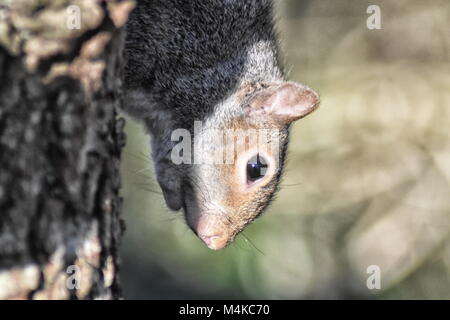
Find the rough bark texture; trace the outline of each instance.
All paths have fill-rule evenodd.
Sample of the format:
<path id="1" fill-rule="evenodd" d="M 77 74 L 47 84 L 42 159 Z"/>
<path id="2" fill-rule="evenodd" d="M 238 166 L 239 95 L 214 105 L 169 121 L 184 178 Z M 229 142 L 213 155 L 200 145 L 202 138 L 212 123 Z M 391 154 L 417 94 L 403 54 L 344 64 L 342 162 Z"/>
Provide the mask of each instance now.
<path id="1" fill-rule="evenodd" d="M 122 37 L 120 30 L 133 4 L 127 1 L 79 0 L 27 1 L 17 0 L 3 4 L 0 0 L 0 299 L 64 299 L 121 298 L 118 274 L 119 264 L 118 247 L 123 229 L 120 217 L 119 176 L 120 151 L 124 141 L 122 119 L 117 119 L 116 109 L 120 103 L 120 72 Z M 80 29 L 70 29 L 66 25 L 69 5 L 80 7 Z"/>

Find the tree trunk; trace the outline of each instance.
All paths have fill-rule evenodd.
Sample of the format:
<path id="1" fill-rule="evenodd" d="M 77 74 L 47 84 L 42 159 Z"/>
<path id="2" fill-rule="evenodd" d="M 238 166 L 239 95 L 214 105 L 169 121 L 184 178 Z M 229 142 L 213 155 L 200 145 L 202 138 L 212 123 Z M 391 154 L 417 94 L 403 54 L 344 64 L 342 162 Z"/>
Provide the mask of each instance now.
<path id="1" fill-rule="evenodd" d="M 120 106 L 120 80 L 122 35 L 121 30 L 133 5 L 130 1 L 76 0 L 53 0 L 41 1 L 15 0 L 0 4 L 0 299 L 69 299 L 120 298 L 118 245 L 124 227 L 120 215 L 121 200 L 119 196 L 119 165 L 121 148 L 124 144 L 123 119 L 117 119 L 116 108 Z"/>

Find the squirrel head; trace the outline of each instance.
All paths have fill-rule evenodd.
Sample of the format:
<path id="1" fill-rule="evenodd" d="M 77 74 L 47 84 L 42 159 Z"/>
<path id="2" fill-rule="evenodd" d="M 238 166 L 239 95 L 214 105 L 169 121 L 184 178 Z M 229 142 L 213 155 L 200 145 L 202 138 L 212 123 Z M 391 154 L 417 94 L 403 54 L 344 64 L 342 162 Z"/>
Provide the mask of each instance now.
<path id="1" fill-rule="evenodd" d="M 172 140 L 180 142 L 171 149 L 170 162 L 166 157 L 156 164 L 158 179 L 169 207 L 174 210 L 183 209 L 188 225 L 209 248 L 217 250 L 226 247 L 242 229 L 261 214 L 268 205 L 277 189 L 281 176 L 288 140 L 290 124 L 314 111 L 319 106 L 319 96 L 311 89 L 295 82 L 282 82 L 262 85 L 243 85 L 229 99 L 218 106 L 215 112 L 189 130 L 184 129 L 172 135 Z"/>

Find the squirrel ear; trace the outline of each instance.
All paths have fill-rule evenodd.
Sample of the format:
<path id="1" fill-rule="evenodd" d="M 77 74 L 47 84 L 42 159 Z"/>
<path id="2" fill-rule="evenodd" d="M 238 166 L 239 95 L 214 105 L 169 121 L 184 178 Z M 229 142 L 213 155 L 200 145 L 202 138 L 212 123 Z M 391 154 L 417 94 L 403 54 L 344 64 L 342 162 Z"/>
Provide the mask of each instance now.
<path id="1" fill-rule="evenodd" d="M 318 94 L 310 88 L 294 82 L 285 82 L 281 84 L 271 86 L 256 95 L 250 104 L 250 114 L 260 117 L 268 118 L 265 120 L 278 122 L 286 124 L 304 117 L 312 112 L 318 107 L 320 100 Z"/>

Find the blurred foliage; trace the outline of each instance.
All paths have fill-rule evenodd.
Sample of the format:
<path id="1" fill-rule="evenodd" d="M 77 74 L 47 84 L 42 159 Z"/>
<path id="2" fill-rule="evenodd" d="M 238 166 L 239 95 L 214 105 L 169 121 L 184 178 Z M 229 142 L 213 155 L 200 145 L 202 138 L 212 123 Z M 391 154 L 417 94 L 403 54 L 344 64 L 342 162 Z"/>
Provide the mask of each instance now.
<path id="1" fill-rule="evenodd" d="M 301 1 L 297 0 L 278 0 L 279 27 L 289 78 L 309 85 L 321 94 L 322 102 L 320 109 L 293 127 L 289 158 L 281 192 L 268 212 L 245 230 L 229 248 L 216 252 L 208 250 L 185 225 L 183 215 L 166 210 L 149 159 L 148 139 L 138 125 L 128 120 L 128 141 L 123 160 L 124 208 L 127 230 L 123 244 L 123 267 L 122 278 L 126 298 L 284 298 L 288 299 L 309 298 L 439 298 L 450 299 L 450 58 L 450 40 L 449 36 L 450 4 L 447 0 L 423 2 L 418 0 L 376 1 L 382 12 L 382 30 L 366 29 L 368 1 L 334 0 Z M 381 269 L 381 290 L 369 290 L 366 286 L 368 265 L 378 265 Z"/>

